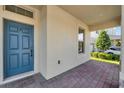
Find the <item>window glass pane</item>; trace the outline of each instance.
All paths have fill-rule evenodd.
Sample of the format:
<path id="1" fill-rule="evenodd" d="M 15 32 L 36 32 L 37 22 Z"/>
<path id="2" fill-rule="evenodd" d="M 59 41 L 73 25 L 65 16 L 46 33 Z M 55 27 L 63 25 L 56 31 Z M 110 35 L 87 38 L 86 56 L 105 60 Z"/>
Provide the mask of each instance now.
<path id="1" fill-rule="evenodd" d="M 33 18 L 33 12 L 29 11 L 19 7 L 12 5 L 6 5 L 5 8 L 7 10 L 18 14 L 32 18 Z"/>
<path id="2" fill-rule="evenodd" d="M 26 11 L 25 14 L 27 16 L 33 18 L 33 13 L 29 11 Z"/>
<path id="3" fill-rule="evenodd" d="M 22 14 L 20 15 L 25 15 L 25 10 L 21 8 L 17 7 L 17 13 Z"/>
<path id="4" fill-rule="evenodd" d="M 11 5 L 6 5 L 5 9 L 12 12 L 16 12 L 16 10 L 15 6 Z"/>
<path id="5" fill-rule="evenodd" d="M 83 41 L 83 33 L 79 33 L 81 34 L 78 34 L 78 39 L 79 41 Z"/>
<path id="6" fill-rule="evenodd" d="M 79 29 L 78 36 L 78 52 L 80 53 L 84 53 L 84 30 L 83 29 Z"/>

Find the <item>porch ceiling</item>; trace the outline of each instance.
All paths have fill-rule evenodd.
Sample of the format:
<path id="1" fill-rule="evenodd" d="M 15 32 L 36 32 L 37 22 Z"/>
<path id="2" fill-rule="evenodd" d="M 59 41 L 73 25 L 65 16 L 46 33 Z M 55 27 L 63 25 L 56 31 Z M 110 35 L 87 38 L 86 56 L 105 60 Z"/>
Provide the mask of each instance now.
<path id="1" fill-rule="evenodd" d="M 103 29 L 116 26 L 119 26 L 121 22 L 121 5 L 59 5 L 58 7 L 62 8 L 63 9 L 69 13 L 85 23 L 89 26 L 89 30 L 91 31 L 100 30 L 98 29 Z M 40 9 L 44 6 L 42 5 L 32 5 L 32 7 L 36 8 L 40 10 L 42 10 Z"/>
<path id="2" fill-rule="evenodd" d="M 100 29 L 104 28 L 102 29 L 114 26 L 120 25 L 121 13 L 121 6 L 117 5 L 62 5 L 58 7 L 64 8 L 63 9 L 79 19 L 88 25 L 89 25 L 89 27 L 91 31 Z"/>

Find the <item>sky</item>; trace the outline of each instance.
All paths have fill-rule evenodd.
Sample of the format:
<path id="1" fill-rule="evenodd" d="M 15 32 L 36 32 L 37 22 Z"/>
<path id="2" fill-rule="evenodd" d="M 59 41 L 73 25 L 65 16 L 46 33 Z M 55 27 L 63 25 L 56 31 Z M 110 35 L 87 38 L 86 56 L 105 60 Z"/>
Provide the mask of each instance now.
<path id="1" fill-rule="evenodd" d="M 109 30 L 107 32 L 108 34 L 117 35 L 121 35 L 121 27 L 119 26 L 117 27 L 106 29 L 104 30 Z M 93 31 L 93 33 L 92 31 L 90 35 L 92 35 L 90 36 L 94 38 L 98 36 L 96 33 L 96 31 Z"/>
<path id="2" fill-rule="evenodd" d="M 117 27 L 115 28 L 116 34 L 117 35 L 121 35 L 121 27 Z"/>

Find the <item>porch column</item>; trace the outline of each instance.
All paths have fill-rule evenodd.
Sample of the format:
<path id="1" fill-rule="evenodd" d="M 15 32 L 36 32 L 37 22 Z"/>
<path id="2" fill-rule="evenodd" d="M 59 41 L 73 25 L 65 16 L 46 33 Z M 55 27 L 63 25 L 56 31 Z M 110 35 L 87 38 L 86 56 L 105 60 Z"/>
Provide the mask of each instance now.
<path id="1" fill-rule="evenodd" d="M 3 14 L 2 10 L 2 6 L 0 6 L 0 85 L 3 80 L 3 25 L 2 14 Z"/>
<path id="2" fill-rule="evenodd" d="M 121 9 L 122 9 L 121 16 L 121 29 L 122 27 L 121 36 L 122 41 L 121 50 L 121 65 L 120 78 L 120 87 L 124 87 L 124 6 L 122 6 Z"/>

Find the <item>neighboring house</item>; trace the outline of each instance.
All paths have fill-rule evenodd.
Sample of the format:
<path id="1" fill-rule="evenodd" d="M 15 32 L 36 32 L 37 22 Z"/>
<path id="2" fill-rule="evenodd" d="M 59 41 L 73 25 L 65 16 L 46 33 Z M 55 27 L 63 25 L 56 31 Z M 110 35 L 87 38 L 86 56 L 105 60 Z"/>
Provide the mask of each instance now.
<path id="1" fill-rule="evenodd" d="M 104 30 L 108 32 L 107 33 L 112 41 L 119 40 L 117 41 L 121 41 L 121 28 L 119 25 L 118 27 L 108 28 L 110 29 L 106 29 Z M 99 34 L 101 30 L 97 30 L 99 31 L 94 31 L 90 33 L 91 35 L 90 34 L 91 39 L 89 40 L 91 40 L 90 49 L 91 53 L 93 51 L 97 51 L 97 49 L 95 45 L 96 40 L 99 35 Z M 116 46 L 115 47 L 117 46 L 113 43 L 112 42 L 112 46 Z"/>
<path id="2" fill-rule="evenodd" d="M 29 76 L 37 73 L 41 73 L 41 74 L 45 79 L 49 79 L 58 75 L 90 60 L 90 31 L 95 31 L 99 29 L 103 29 L 108 27 L 120 26 L 121 19 L 120 21 L 121 13 L 121 6 L 51 6 L 47 5 L 43 6 L 32 6 L 24 5 L 26 6 L 21 5 L 13 6 L 9 5 L 9 6 L 0 5 L 0 84 L 3 84 L 9 82 Z M 109 11 L 103 11 L 107 9 Z M 122 75 L 124 74 L 122 70 Z M 107 15 L 105 14 L 110 13 Z M 124 18 L 123 21 L 124 23 Z M 124 10 L 123 11 L 124 14 Z"/>

